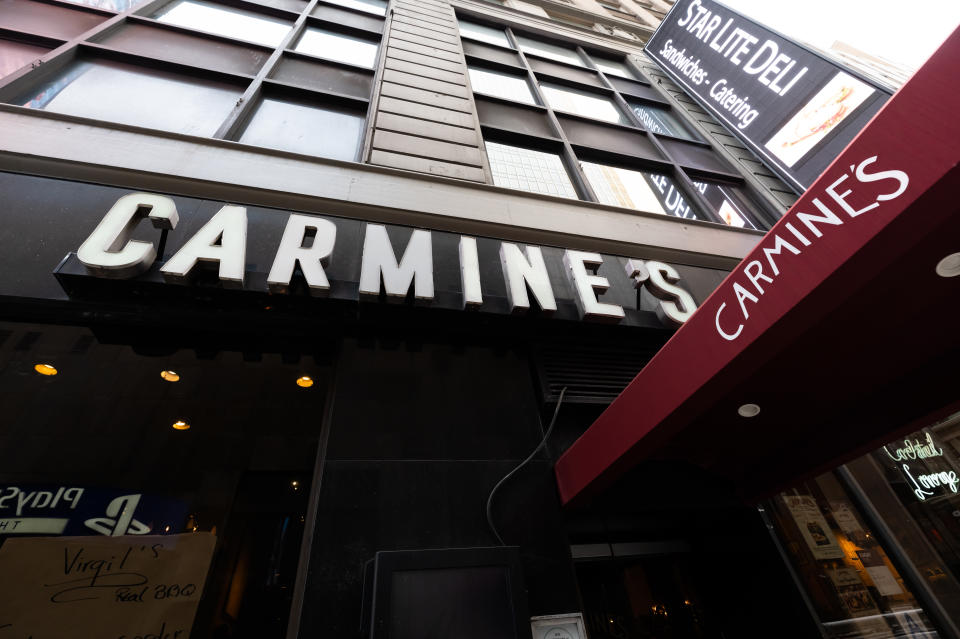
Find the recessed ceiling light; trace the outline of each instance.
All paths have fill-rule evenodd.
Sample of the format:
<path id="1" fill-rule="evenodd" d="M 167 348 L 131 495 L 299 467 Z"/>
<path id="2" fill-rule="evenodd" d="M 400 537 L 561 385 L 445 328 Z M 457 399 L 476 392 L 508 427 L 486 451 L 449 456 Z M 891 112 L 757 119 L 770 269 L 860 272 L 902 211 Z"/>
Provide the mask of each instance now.
<path id="1" fill-rule="evenodd" d="M 172 428 L 176 430 L 187 430 L 191 428 L 190 424 L 183 420 L 179 420 L 173 423 Z"/>
<path id="2" fill-rule="evenodd" d="M 49 376 L 53 376 L 58 374 L 58 370 L 53 366 L 49 364 L 36 364 L 33 369 L 38 373 L 42 375 Z"/>
<path id="3" fill-rule="evenodd" d="M 759 404 L 748 403 L 740 406 L 737 411 L 740 416 L 747 418 L 754 417 L 759 414 L 760 410 Z"/>
<path id="4" fill-rule="evenodd" d="M 942 277 L 954 277 L 960 275 L 960 251 L 946 256 L 938 262 L 935 269 L 937 274 Z"/>
<path id="5" fill-rule="evenodd" d="M 175 371 L 169 370 L 163 370 L 160 375 L 163 379 L 169 382 L 176 382 L 180 380 L 180 376 Z"/>
<path id="6" fill-rule="evenodd" d="M 311 377 L 307 376 L 300 376 L 296 381 L 297 385 L 304 388 L 308 388 L 312 386 L 314 382 Z"/>

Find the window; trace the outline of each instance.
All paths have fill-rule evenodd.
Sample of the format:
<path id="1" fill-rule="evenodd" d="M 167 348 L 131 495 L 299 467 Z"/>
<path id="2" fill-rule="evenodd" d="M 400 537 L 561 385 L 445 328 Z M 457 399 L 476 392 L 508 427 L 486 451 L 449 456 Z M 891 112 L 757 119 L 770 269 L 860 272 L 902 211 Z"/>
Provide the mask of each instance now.
<path id="1" fill-rule="evenodd" d="M 166 6 L 154 16 L 161 22 L 274 47 L 279 45 L 292 26 L 289 22 L 248 11 L 225 6 L 199 0 L 178 0 Z"/>
<path id="2" fill-rule="evenodd" d="M 636 102 L 630 102 L 631 109 L 647 130 L 659 135 L 668 135 L 696 141 L 697 137 L 668 110 L 664 108 Z"/>
<path id="3" fill-rule="evenodd" d="M 577 194 L 564 167 L 559 155 L 487 141 L 486 148 L 494 182 L 498 186 L 523 190 L 531 192 L 577 199 Z"/>
<path id="4" fill-rule="evenodd" d="M 49 48 L 32 45 L 10 40 L 0 39 L 0 78 L 4 77 L 18 70 L 25 65 L 34 60 L 42 56 L 49 51 Z"/>
<path id="5" fill-rule="evenodd" d="M 695 181 L 694 184 L 710 205 L 715 213 L 729 226 L 756 229 L 759 224 L 754 222 L 754 217 L 750 210 L 756 208 L 741 188 L 727 184 L 705 181 Z"/>
<path id="6" fill-rule="evenodd" d="M 382 0 L 322 0 L 325 2 L 353 9 L 364 12 L 382 16 L 386 14 L 386 7 L 387 3 Z"/>
<path id="7" fill-rule="evenodd" d="M 319 28 L 308 27 L 296 45 L 295 50 L 301 52 L 314 55 L 328 59 L 373 69 L 377 57 L 378 45 L 371 41 Z"/>
<path id="8" fill-rule="evenodd" d="M 627 124 L 627 120 L 623 113 L 613 104 L 611 100 L 603 96 L 565 86 L 541 82 L 540 85 L 551 107 L 557 110 L 614 123 Z"/>
<path id="9" fill-rule="evenodd" d="M 243 92 L 237 87 L 224 83 L 198 79 L 116 62 L 99 60 L 74 62 L 56 77 L 34 89 L 17 103 L 28 107 L 92 118 L 201 136 L 212 136 L 229 114 Z"/>
<path id="10" fill-rule="evenodd" d="M 517 38 L 520 45 L 520 49 L 525 53 L 534 55 L 549 59 L 579 66 L 585 66 L 582 60 L 576 51 L 572 49 L 551 43 L 524 36 L 518 36 Z"/>
<path id="11" fill-rule="evenodd" d="M 103 9 L 119 12 L 123 12 L 132 7 L 142 3 L 144 0 L 66 0 L 68 1 L 77 4 Z"/>
<path id="12" fill-rule="evenodd" d="M 470 66 L 469 71 L 471 85 L 475 92 L 529 104 L 537 104 L 527 82 L 523 77 Z"/>
<path id="13" fill-rule="evenodd" d="M 590 55 L 595 64 L 603 73 L 633 79 L 635 79 L 635 75 L 623 61 L 599 57 L 595 55 Z"/>
<path id="14" fill-rule="evenodd" d="M 311 155 L 350 161 L 355 160 L 364 125 L 364 116 L 354 111 L 327 106 L 322 107 L 294 101 L 265 98 L 258 107 L 239 141 L 248 144 L 280 149 Z"/>
<path id="15" fill-rule="evenodd" d="M 495 28 L 472 22 L 462 19 L 458 19 L 460 33 L 461 37 L 467 38 L 501 46 L 510 47 L 510 44 L 503 29 Z"/>
<path id="16" fill-rule="evenodd" d="M 581 162 L 581 166 L 591 186 L 601 203 L 644 211 L 692 219 L 703 219 L 687 203 L 673 181 L 665 175 L 644 172 L 588 162 Z"/>

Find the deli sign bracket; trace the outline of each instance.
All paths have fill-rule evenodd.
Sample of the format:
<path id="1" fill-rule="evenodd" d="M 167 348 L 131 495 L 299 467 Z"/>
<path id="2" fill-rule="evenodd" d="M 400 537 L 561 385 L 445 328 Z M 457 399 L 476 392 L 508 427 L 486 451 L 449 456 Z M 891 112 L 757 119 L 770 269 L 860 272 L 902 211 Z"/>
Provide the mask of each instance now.
<path id="1" fill-rule="evenodd" d="M 888 90 L 712 0 L 678 0 L 647 44 L 645 51 L 667 74 L 721 122 L 799 193 L 811 185 L 891 95 Z"/>

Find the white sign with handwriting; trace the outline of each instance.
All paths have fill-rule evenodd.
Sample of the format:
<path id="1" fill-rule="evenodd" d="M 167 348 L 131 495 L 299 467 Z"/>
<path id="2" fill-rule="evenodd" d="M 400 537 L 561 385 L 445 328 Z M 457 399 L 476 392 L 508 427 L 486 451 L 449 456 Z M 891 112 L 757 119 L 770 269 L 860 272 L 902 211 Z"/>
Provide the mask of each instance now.
<path id="1" fill-rule="evenodd" d="M 188 639 L 216 543 L 215 535 L 205 532 L 152 536 L 9 538 L 0 549 L 0 603 L 0 636 L 13 638 L 54 639 L 66 636 L 81 636 L 91 639 Z"/>

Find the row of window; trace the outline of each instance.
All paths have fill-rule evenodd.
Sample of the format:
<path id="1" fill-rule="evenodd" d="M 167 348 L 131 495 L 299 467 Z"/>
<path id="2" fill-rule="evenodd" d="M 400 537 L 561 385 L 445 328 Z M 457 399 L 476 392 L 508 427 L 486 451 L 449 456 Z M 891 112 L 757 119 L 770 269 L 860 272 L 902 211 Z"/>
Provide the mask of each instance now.
<path id="1" fill-rule="evenodd" d="M 81 46 L 77 55 L 41 85 L 27 84 L 20 93 L 4 96 L 4 101 L 44 110 L 191 135 L 220 137 L 253 145 L 342 160 L 356 160 L 365 130 L 365 117 L 386 9 L 386 0 L 321 0 L 304 20 L 277 9 L 260 11 L 204 0 L 174 0 L 144 16 L 130 17 L 118 28 L 90 38 L 97 48 Z M 704 177 L 701 169 L 695 182 L 658 147 L 651 146 L 643 132 L 664 136 L 664 144 L 683 144 L 687 159 L 713 152 L 671 110 L 625 60 L 460 18 L 461 36 L 492 49 L 531 57 L 493 60 L 465 42 L 470 80 L 481 107 L 489 106 L 480 97 L 532 106 L 536 117 L 554 117 L 542 143 L 518 142 L 508 133 L 514 122 L 491 124 L 480 108 L 494 184 L 555 196 L 593 200 L 606 204 L 755 228 L 762 226 L 748 195 L 739 186 Z M 604 160 L 602 153 L 581 150 L 584 145 L 600 151 L 612 143 L 620 154 L 637 155 L 642 147 L 650 160 L 646 166 Z M 254 78 L 277 47 L 284 48 L 264 81 Z M 174 62 L 147 67 L 129 54 Z M 601 135 L 590 121 L 622 128 Z M 241 103 L 252 86 L 259 98 L 250 106 Z M 34 0 L 11 0 L 25 6 L 43 4 Z M 705 173 L 723 166 L 714 158 Z"/>
<path id="2" fill-rule="evenodd" d="M 758 205 L 743 187 L 727 181 L 734 174 L 626 61 L 558 43 L 460 16 L 458 20 L 467 55 L 470 83 L 477 98 L 490 166 L 495 185 L 559 197 L 593 199 L 600 203 L 692 219 L 720 221 L 732 226 L 761 229 L 766 223 Z M 508 116 L 489 116 L 486 109 L 488 97 L 508 104 L 497 109 L 513 109 Z M 537 107 L 532 114 L 506 105 L 516 103 Z M 524 119 L 545 121 L 539 128 L 517 124 Z M 612 155 L 622 156 L 619 161 L 604 160 Z M 714 178 L 702 177 L 718 170 Z M 659 135 L 659 144 L 649 141 Z M 698 177 L 687 176 L 692 169 Z"/>
<path id="3" fill-rule="evenodd" d="M 80 46 L 77 56 L 42 84 L 30 83 L 3 101 L 38 109 L 190 135 L 224 137 L 248 144 L 337 159 L 356 160 L 364 131 L 365 116 L 386 8 L 386 0 L 324 0 L 313 9 L 308 22 L 291 38 L 297 16 L 281 11 L 260 12 L 205 0 L 174 0 L 146 16 L 128 18 L 121 27 L 90 38 L 97 48 Z M 260 84 L 259 98 L 253 107 L 238 113 L 245 92 L 272 52 L 286 42 L 285 49 L 266 80 Z M 339 11 L 354 23 L 345 27 L 326 21 L 328 10 Z M 129 54 L 178 63 L 145 66 Z M 21 4 L 26 15 L 41 3 L 28 0 L 12 0 Z M 1 69 L 10 73 L 20 66 L 4 57 Z"/>

